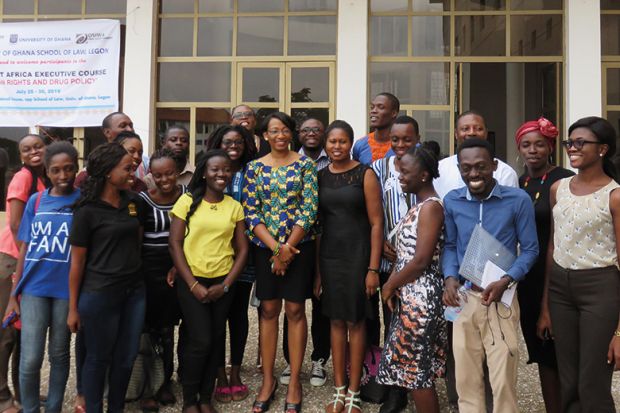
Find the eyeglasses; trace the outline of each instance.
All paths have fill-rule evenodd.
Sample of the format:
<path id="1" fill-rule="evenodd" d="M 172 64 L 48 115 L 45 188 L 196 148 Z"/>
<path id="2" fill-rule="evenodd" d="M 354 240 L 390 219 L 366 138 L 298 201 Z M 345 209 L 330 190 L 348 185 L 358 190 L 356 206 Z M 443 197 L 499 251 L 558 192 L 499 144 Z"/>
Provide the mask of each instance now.
<path id="1" fill-rule="evenodd" d="M 268 130 L 267 132 L 271 137 L 275 137 L 279 135 L 283 135 L 282 136 L 288 137 L 292 136 L 292 131 L 289 129 L 284 129 L 280 130 L 276 129 L 271 129 L 273 130 Z"/>
<path id="2" fill-rule="evenodd" d="M 243 112 L 236 112 L 232 114 L 232 118 L 235 119 L 248 118 L 254 116 L 254 112 L 252 111 L 245 111 Z"/>
<path id="3" fill-rule="evenodd" d="M 305 127 L 300 130 L 300 132 L 306 134 L 313 133 L 318 134 L 321 132 L 321 128 L 319 127 Z"/>
<path id="4" fill-rule="evenodd" d="M 240 147 L 244 145 L 244 141 L 242 140 L 231 140 L 225 139 L 221 142 L 223 146 L 227 147 L 231 147 L 235 146 Z"/>
<path id="5" fill-rule="evenodd" d="M 561 144 L 567 149 L 571 149 L 569 148 L 573 147 L 577 150 L 581 150 L 584 146 L 586 144 L 601 144 L 601 142 L 596 141 L 592 141 L 581 139 L 576 140 L 568 139 L 569 140 L 565 140 L 561 141 Z"/>

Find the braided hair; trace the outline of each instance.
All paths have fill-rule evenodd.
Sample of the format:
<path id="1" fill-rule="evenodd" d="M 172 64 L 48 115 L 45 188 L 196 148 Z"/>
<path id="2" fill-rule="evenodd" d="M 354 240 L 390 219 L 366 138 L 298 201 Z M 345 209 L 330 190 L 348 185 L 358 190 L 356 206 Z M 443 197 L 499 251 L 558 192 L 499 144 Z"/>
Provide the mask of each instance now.
<path id="1" fill-rule="evenodd" d="M 228 154 L 223 149 L 213 149 L 208 151 L 199 158 L 192 178 L 188 185 L 188 192 L 192 198 L 192 202 L 185 218 L 186 226 L 185 238 L 188 236 L 190 228 L 190 218 L 195 212 L 205 196 L 206 190 L 206 183 L 205 176 L 208 163 L 211 158 L 222 157 L 230 161 Z"/>
<path id="2" fill-rule="evenodd" d="M 422 168 L 424 171 L 428 172 L 432 180 L 439 177 L 438 166 L 439 162 L 437 157 L 432 150 L 427 149 L 423 144 L 422 146 L 412 147 L 407 151 L 407 155 L 411 156 Z"/>
<path id="3" fill-rule="evenodd" d="M 168 158 L 172 160 L 175 164 L 176 166 L 176 156 L 174 152 L 168 148 L 163 147 L 152 154 L 149 159 L 149 170 L 152 169 L 152 165 L 154 161 L 161 159 Z"/>
<path id="4" fill-rule="evenodd" d="M 29 165 L 23 164 L 22 167 L 26 169 L 31 174 L 32 180 L 31 185 L 29 189 L 29 196 L 37 192 L 38 182 L 39 178 L 44 182 L 44 186 L 47 188 L 51 187 L 51 183 L 44 170 L 43 175 L 39 175 L 39 173 Z M 19 144 L 21 145 L 22 141 L 30 137 L 38 138 L 45 146 L 45 141 L 40 135 L 34 134 L 27 134 L 20 139 Z"/>
<path id="5" fill-rule="evenodd" d="M 88 176 L 81 186 L 81 192 L 80 197 L 76 202 L 74 207 L 80 207 L 94 201 L 98 200 L 104 188 L 108 174 L 117 166 L 124 156 L 128 155 L 126 150 L 120 144 L 112 142 L 101 145 L 95 148 L 89 155 L 88 160 L 87 172 Z"/>

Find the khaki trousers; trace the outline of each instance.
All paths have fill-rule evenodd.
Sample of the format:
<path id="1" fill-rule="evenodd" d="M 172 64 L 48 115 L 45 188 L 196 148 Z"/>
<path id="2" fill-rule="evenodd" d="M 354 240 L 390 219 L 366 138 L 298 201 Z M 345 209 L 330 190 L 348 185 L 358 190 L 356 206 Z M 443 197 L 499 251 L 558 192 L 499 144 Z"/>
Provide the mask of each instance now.
<path id="1" fill-rule="evenodd" d="M 481 293 L 468 291 L 466 304 L 453 326 L 453 349 L 455 361 L 456 384 L 458 397 L 459 413 L 478 413 L 486 411 L 483 365 L 486 358 L 493 397 L 493 413 L 518 413 L 516 389 L 518 365 L 518 330 L 520 313 L 518 302 L 515 296 L 510 309 L 500 303 L 494 303 L 487 307 L 481 304 Z"/>

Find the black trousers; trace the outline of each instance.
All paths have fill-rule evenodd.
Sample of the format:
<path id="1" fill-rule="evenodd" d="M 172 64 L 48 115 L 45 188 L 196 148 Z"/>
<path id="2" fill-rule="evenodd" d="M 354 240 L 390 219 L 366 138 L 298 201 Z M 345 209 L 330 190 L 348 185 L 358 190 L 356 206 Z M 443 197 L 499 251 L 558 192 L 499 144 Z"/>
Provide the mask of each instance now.
<path id="1" fill-rule="evenodd" d="M 183 350 L 183 367 L 182 380 L 184 406 L 188 406 L 198 403 L 211 403 L 211 399 L 214 388 L 220 352 L 219 348 L 224 342 L 226 319 L 232 300 L 233 290 L 237 287 L 233 285 L 230 291 L 215 302 L 202 303 L 198 301 L 190 291 L 186 283 L 178 282 L 177 287 L 179 302 L 183 316 L 183 323 L 187 334 Z M 199 283 L 207 288 L 213 285 L 223 282 L 225 277 L 209 278 L 197 277 Z"/>
<path id="2" fill-rule="evenodd" d="M 562 411 L 567 413 L 616 412 L 611 391 L 613 365 L 607 364 L 607 354 L 609 343 L 617 327 L 620 308 L 620 273 L 615 266 L 603 268 L 582 270 L 567 270 L 554 263 L 551 271 L 549 283 L 549 306 L 555 342 L 562 401 Z"/>
<path id="3" fill-rule="evenodd" d="M 227 317 L 230 340 L 231 360 L 231 365 L 238 366 L 242 365 L 249 329 L 248 313 L 249 299 L 252 289 L 253 284 L 248 282 L 238 282 L 235 283 L 235 289 L 230 291 L 231 299 L 231 303 L 230 310 Z M 225 344 L 226 336 L 224 333 L 223 342 L 220 348 L 218 367 L 225 367 Z"/>
<path id="4" fill-rule="evenodd" d="M 324 363 L 329 359 L 331 347 L 330 342 L 330 319 L 324 315 L 321 310 L 321 302 L 314 295 L 312 298 L 312 312 L 311 333 L 313 346 L 313 350 L 311 356 L 311 361 L 318 361 L 322 359 Z M 288 339 L 288 322 L 286 317 L 284 317 L 282 350 L 287 363 L 290 364 L 289 358 Z"/>

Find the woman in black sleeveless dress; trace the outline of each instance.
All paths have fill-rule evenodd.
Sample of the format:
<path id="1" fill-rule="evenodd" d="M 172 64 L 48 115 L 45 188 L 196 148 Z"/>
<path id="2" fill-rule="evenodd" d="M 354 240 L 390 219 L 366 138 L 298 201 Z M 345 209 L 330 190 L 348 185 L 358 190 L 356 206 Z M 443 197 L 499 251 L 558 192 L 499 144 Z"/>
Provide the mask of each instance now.
<path id="1" fill-rule="evenodd" d="M 370 168 L 350 159 L 350 150 L 353 143 L 353 131 L 345 121 L 334 121 L 326 130 L 326 151 L 333 163 L 319 172 L 319 221 L 322 226 L 319 254 L 319 272 L 314 286 L 317 298 L 322 288 L 321 300 L 323 313 L 331 319 L 331 340 L 335 390 L 334 396 L 326 411 L 338 412 L 347 406 L 351 412 L 360 411 L 359 391 L 365 348 L 365 320 L 371 313 L 369 297 L 377 293 L 379 285 L 379 267 L 383 241 L 383 214 L 378 179 Z M 347 345 L 350 357 L 350 377 L 346 394 L 345 357 Z"/>

